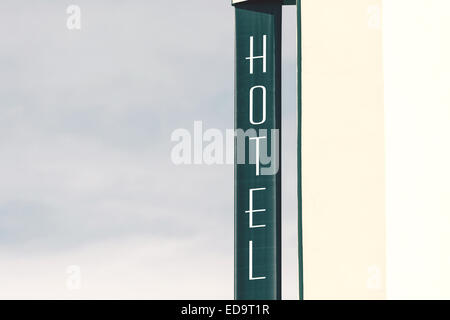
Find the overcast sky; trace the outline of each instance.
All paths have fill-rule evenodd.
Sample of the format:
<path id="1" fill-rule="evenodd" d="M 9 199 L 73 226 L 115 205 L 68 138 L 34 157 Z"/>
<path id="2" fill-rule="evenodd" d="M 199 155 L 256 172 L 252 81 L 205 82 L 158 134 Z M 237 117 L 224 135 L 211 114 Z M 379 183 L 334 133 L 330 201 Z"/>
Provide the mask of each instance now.
<path id="1" fill-rule="evenodd" d="M 0 298 L 233 298 L 233 167 L 229 165 L 174 166 L 170 160 L 171 134 L 177 127 L 192 130 L 194 120 L 202 120 L 205 128 L 233 129 L 233 110 L 234 12 L 228 1 L 96 1 L 4 0 L 0 4 L 0 105 Z M 295 7 L 284 8 L 283 116 L 284 172 L 295 172 L 296 160 L 296 94 Z M 296 199 L 295 174 L 284 175 L 283 242 L 284 298 L 297 298 Z M 68 30 L 66 9 L 71 3 L 81 7 L 81 30 Z M 68 266 L 78 266 L 81 271 L 81 289 L 69 290 L 66 283 L 75 274 L 67 273 Z"/>

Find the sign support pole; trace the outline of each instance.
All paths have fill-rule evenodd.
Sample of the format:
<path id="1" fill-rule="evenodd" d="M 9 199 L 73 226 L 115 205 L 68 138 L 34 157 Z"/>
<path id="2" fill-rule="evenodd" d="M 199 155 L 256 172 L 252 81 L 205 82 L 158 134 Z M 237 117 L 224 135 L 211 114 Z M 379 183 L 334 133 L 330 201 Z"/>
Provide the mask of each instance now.
<path id="1" fill-rule="evenodd" d="M 297 187 L 298 209 L 298 258 L 299 280 L 299 299 L 304 300 L 304 285 L 303 262 L 303 246 L 302 209 L 302 44 L 302 39 L 301 34 L 302 28 L 301 21 L 301 0 L 297 0 L 297 74 L 297 139 Z"/>

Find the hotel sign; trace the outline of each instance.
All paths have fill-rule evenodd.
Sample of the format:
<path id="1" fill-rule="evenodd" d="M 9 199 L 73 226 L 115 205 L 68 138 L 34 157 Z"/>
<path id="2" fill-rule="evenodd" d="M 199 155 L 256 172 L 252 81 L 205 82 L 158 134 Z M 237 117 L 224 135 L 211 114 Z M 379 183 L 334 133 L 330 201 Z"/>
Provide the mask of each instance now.
<path id="1" fill-rule="evenodd" d="M 281 299 L 281 145 L 281 27 L 282 1 L 243 1 L 235 4 L 236 17 L 235 122 L 236 138 L 235 149 L 235 299 Z"/>

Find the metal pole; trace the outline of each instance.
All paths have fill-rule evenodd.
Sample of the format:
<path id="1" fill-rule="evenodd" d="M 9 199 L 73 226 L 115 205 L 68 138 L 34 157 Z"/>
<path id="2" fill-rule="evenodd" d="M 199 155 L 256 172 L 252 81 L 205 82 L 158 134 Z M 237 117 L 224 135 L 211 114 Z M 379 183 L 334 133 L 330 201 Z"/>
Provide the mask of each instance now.
<path id="1" fill-rule="evenodd" d="M 301 42 L 302 44 L 301 30 L 302 32 L 301 23 L 301 0 L 297 0 L 297 96 L 297 101 L 298 105 L 297 114 L 297 145 L 297 178 L 298 188 L 297 186 L 298 198 L 298 257 L 299 279 L 299 299 L 304 300 L 304 285 L 303 262 L 303 239 L 302 216 L 302 140 L 301 142 L 302 136 L 302 49 Z"/>

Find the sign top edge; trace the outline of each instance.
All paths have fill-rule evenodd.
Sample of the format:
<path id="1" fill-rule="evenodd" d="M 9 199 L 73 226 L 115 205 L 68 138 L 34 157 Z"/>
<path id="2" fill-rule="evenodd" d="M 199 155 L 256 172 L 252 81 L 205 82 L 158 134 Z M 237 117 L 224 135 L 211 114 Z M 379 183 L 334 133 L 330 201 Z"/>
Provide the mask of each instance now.
<path id="1" fill-rule="evenodd" d="M 237 3 L 252 2 L 266 2 L 269 0 L 232 0 L 232 5 L 239 4 Z M 296 1 L 298 0 L 277 0 L 280 2 L 284 5 L 296 5 Z"/>

